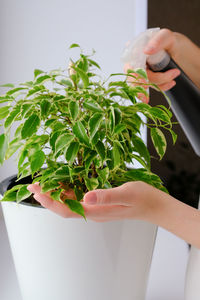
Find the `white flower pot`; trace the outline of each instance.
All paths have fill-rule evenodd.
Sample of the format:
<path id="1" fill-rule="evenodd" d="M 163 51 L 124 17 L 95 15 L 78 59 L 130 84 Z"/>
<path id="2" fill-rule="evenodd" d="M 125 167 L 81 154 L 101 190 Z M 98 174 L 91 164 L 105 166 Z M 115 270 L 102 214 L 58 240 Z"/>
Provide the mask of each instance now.
<path id="1" fill-rule="evenodd" d="M 199 300 L 200 298 L 200 250 L 193 246 L 191 246 L 190 252 L 188 260 L 186 275 L 185 280 L 185 300 Z M 200 202 L 199 204 L 199 210 L 200 208 Z"/>
<path id="2" fill-rule="evenodd" d="M 144 300 L 147 286 L 148 277 L 156 235 L 157 227 L 151 224 L 140 221 L 119 221 L 103 223 L 97 223 L 90 221 L 85 222 L 83 219 L 64 219 L 49 211 L 44 208 L 10 202 L 2 202 L 3 212 L 15 265 L 23 299 L 24 300 L 138 300 Z"/>

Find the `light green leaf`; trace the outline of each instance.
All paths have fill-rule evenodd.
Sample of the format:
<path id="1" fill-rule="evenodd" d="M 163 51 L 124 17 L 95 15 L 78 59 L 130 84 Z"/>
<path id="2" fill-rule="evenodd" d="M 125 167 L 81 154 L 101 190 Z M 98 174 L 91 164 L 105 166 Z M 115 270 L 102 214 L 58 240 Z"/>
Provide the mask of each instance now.
<path id="1" fill-rule="evenodd" d="M 9 111 L 10 107 L 8 106 L 3 106 L 5 107 L 0 107 L 0 120 L 5 118 L 9 115 Z"/>
<path id="2" fill-rule="evenodd" d="M 27 184 L 25 185 L 24 185 L 19 189 L 17 193 L 16 198 L 17 203 L 18 203 L 28 198 L 32 193 L 28 191 L 27 186 L 28 188 L 28 184 Z"/>
<path id="3" fill-rule="evenodd" d="M 47 75 L 43 75 L 39 77 L 38 77 L 35 82 L 36 85 L 43 83 L 46 81 L 50 80 L 51 78 L 51 76 Z"/>
<path id="4" fill-rule="evenodd" d="M 8 148 L 6 152 L 5 158 L 6 160 L 10 158 L 23 144 L 22 140 L 21 142 L 18 138 L 15 139 L 11 141 L 13 142 L 10 142 Z"/>
<path id="5" fill-rule="evenodd" d="M 35 113 L 31 115 L 25 122 L 22 128 L 21 133 L 22 139 L 27 139 L 25 138 L 29 137 L 35 133 L 36 133 L 40 124 L 40 120 L 37 114 L 35 114 Z"/>
<path id="6" fill-rule="evenodd" d="M 80 142 L 84 143 L 86 145 L 90 144 L 89 143 L 89 138 L 86 132 L 85 128 L 82 123 L 81 121 L 77 121 L 75 125 L 73 127 L 73 131 L 74 135 L 78 138 Z"/>
<path id="7" fill-rule="evenodd" d="M 73 163 L 77 155 L 79 148 L 79 143 L 77 142 L 72 142 L 69 146 L 66 152 L 66 156 L 65 154 L 66 159 L 70 165 Z"/>
<path id="8" fill-rule="evenodd" d="M 74 68 L 76 71 L 80 76 L 82 80 L 84 87 L 85 88 L 87 88 L 89 84 L 89 79 L 86 73 L 87 72 L 85 72 L 81 69 L 77 67 L 74 67 Z"/>
<path id="9" fill-rule="evenodd" d="M 70 101 L 69 106 L 69 111 L 71 116 L 73 120 L 76 120 L 77 117 L 79 112 L 79 106 L 77 101 Z"/>
<path id="10" fill-rule="evenodd" d="M 101 69 L 99 65 L 96 61 L 89 59 L 88 60 L 90 64 L 95 66 L 100 69 Z"/>
<path id="11" fill-rule="evenodd" d="M 60 186 L 60 185 L 56 180 L 53 180 L 49 181 L 42 183 L 42 193 L 46 193 L 47 192 L 52 191 Z"/>
<path id="12" fill-rule="evenodd" d="M 45 161 L 45 155 L 43 151 L 41 150 L 37 150 L 39 151 L 34 152 L 32 156 L 31 157 L 30 162 L 31 160 L 31 168 L 32 174 L 33 174 L 38 171 L 40 170 L 43 165 Z"/>
<path id="13" fill-rule="evenodd" d="M 12 124 L 14 120 L 15 120 L 18 115 L 20 111 L 20 107 L 21 108 L 19 105 L 15 107 L 8 116 L 5 121 L 4 126 L 5 128 L 9 128 Z"/>
<path id="14" fill-rule="evenodd" d="M 39 75 L 45 72 L 39 69 L 35 69 L 34 72 L 34 78 L 35 78 Z"/>
<path id="15" fill-rule="evenodd" d="M 6 84 L 0 85 L 0 87 L 5 87 L 14 88 L 15 85 L 10 83 L 8 83 Z"/>
<path id="16" fill-rule="evenodd" d="M 161 160 L 162 158 L 165 153 L 166 149 L 166 145 L 167 145 L 165 137 L 161 130 L 157 128 L 151 128 L 150 135 L 151 133 L 151 138 L 155 148 L 160 157 Z"/>
<path id="17" fill-rule="evenodd" d="M 51 194 L 51 198 L 56 201 L 60 201 L 60 196 L 62 192 L 62 189 L 57 189 L 56 191 L 52 191 Z"/>
<path id="18" fill-rule="evenodd" d="M 85 183 L 87 188 L 89 191 L 92 190 L 96 189 L 98 187 L 99 183 L 98 179 L 96 178 L 84 178 Z"/>
<path id="19" fill-rule="evenodd" d="M 139 74 L 140 76 L 141 77 L 145 79 L 146 80 L 148 80 L 147 74 L 145 70 L 140 68 L 136 70 L 135 69 L 135 73 Z"/>
<path id="20" fill-rule="evenodd" d="M 6 135 L 5 134 L 1 134 L 0 137 L 0 165 L 3 164 L 5 157 L 6 152 L 8 147 L 8 139 Z"/>
<path id="21" fill-rule="evenodd" d="M 66 133 L 65 133 L 61 135 L 57 138 L 55 145 L 55 153 L 57 153 L 71 143 L 74 138 L 74 136 L 70 134 Z"/>
<path id="22" fill-rule="evenodd" d="M 75 43 L 74 43 L 70 45 L 69 49 L 76 48 L 76 47 L 80 48 L 79 44 Z"/>
<path id="23" fill-rule="evenodd" d="M 23 87 L 20 87 L 12 89 L 7 92 L 7 96 L 8 94 L 9 96 L 15 94 L 15 93 L 23 90 L 27 90 L 28 89 Z"/>
<path id="24" fill-rule="evenodd" d="M 89 110 L 96 112 L 101 112 L 103 111 L 99 104 L 96 102 L 92 100 L 87 100 L 83 102 L 83 107 Z"/>
<path id="25" fill-rule="evenodd" d="M 103 119 L 103 114 L 99 113 L 96 113 L 90 118 L 89 123 L 89 127 L 90 139 L 92 140 L 94 136 L 99 129 L 100 126 Z"/>
<path id="26" fill-rule="evenodd" d="M 109 174 L 109 169 L 110 168 L 106 167 L 102 169 L 97 169 L 97 172 L 101 179 L 103 184 L 108 180 Z"/>
<path id="27" fill-rule="evenodd" d="M 120 154 L 118 146 L 116 142 L 115 141 L 113 147 L 112 151 L 113 157 L 114 169 L 118 167 L 119 166 L 121 162 L 120 158 Z"/>
<path id="28" fill-rule="evenodd" d="M 58 82 L 61 86 L 62 85 L 66 87 L 73 87 L 73 86 L 72 82 L 68 79 L 62 79 Z"/>

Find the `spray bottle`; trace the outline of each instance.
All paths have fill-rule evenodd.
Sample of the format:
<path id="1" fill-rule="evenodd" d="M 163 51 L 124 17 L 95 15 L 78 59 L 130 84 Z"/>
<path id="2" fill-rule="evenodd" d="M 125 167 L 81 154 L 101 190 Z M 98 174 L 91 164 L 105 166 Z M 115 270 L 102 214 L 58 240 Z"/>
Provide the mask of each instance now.
<path id="1" fill-rule="evenodd" d="M 170 105 L 177 119 L 184 131 L 194 150 L 199 157 L 200 155 L 200 91 L 177 64 L 173 60 L 166 51 L 162 50 L 155 54 L 151 55 L 146 55 L 142 52 L 148 41 L 161 29 L 157 28 L 153 28 L 147 30 L 141 34 L 126 47 L 123 53 L 122 57 L 122 61 L 131 65 L 132 69 L 136 70 L 137 68 L 141 68 L 145 69 L 147 64 L 151 70 L 157 72 L 164 72 L 170 69 L 177 68 L 182 72 L 175 80 L 177 84 L 169 90 L 165 92 L 171 101 Z"/>

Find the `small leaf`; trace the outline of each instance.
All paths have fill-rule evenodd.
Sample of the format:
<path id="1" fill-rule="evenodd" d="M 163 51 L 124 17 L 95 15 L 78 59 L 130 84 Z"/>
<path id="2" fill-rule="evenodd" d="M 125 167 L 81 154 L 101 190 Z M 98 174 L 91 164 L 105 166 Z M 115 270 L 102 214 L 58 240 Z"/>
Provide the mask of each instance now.
<path id="1" fill-rule="evenodd" d="M 90 139 L 92 140 L 94 136 L 99 129 L 100 126 L 103 119 L 103 114 L 99 113 L 96 113 L 90 118 L 89 123 L 89 127 Z"/>
<path id="2" fill-rule="evenodd" d="M 31 157 L 31 168 L 32 174 L 33 174 L 39 170 L 40 170 L 40 169 L 43 165 L 45 161 L 45 155 L 43 151 L 41 150 L 39 150 L 35 152 Z"/>
<path id="3" fill-rule="evenodd" d="M 20 106 L 16 106 L 11 112 L 6 119 L 4 125 L 5 128 L 9 128 L 12 124 L 14 120 L 15 120 L 18 115 L 20 111 L 21 106 L 20 108 Z"/>
<path id="4" fill-rule="evenodd" d="M 140 76 L 141 77 L 145 79 L 146 80 L 148 80 L 147 74 L 145 70 L 140 68 L 136 70 L 135 69 L 135 73 L 139 74 Z"/>
<path id="5" fill-rule="evenodd" d="M 73 85 L 71 81 L 66 79 L 61 79 L 58 83 L 66 87 L 73 87 Z"/>
<path id="6" fill-rule="evenodd" d="M 33 133 L 37 132 L 37 130 L 40 124 L 40 120 L 37 114 L 35 114 L 35 113 L 31 115 L 25 122 L 22 128 L 22 129 L 21 133 L 22 139 L 26 139 L 26 138 L 31 136 Z"/>
<path id="7" fill-rule="evenodd" d="M 51 194 L 51 198 L 56 201 L 60 201 L 60 196 L 62 192 L 62 189 L 57 189 L 56 191 L 52 191 Z"/>
<path id="8" fill-rule="evenodd" d="M 40 103 L 41 109 L 41 116 L 43 120 L 48 116 L 50 111 L 51 105 L 51 104 L 48 100 L 44 100 Z"/>
<path id="9" fill-rule="evenodd" d="M 170 132 L 172 137 L 173 143 L 174 144 L 175 144 L 177 139 L 177 135 L 172 129 L 168 129 Z"/>
<path id="10" fill-rule="evenodd" d="M 19 87 L 17 88 L 12 89 L 7 92 L 7 96 L 8 94 L 9 96 L 14 94 L 19 91 L 26 90 L 28 89 L 23 87 Z"/>
<path id="11" fill-rule="evenodd" d="M 81 69 L 77 67 L 74 67 L 74 68 L 80 76 L 82 80 L 84 87 L 85 88 L 87 88 L 89 84 L 89 79 L 86 73 L 87 72 L 85 72 Z"/>
<path id="12" fill-rule="evenodd" d="M 0 137 L 0 165 L 3 164 L 5 157 L 6 152 L 8 147 L 8 139 L 6 135 L 5 134 L 1 134 Z"/>
<path id="13" fill-rule="evenodd" d="M 51 76 L 47 75 L 43 75 L 39 77 L 38 77 L 35 82 L 36 85 L 43 83 L 46 81 L 50 80 L 51 78 Z"/>
<path id="14" fill-rule="evenodd" d="M 59 187 L 60 185 L 57 181 L 53 180 L 52 181 L 48 181 L 42 184 L 42 193 L 45 193 L 53 190 Z"/>
<path id="15" fill-rule="evenodd" d="M 0 87 L 5 87 L 14 88 L 14 84 L 8 83 L 6 84 L 0 85 Z"/>
<path id="16" fill-rule="evenodd" d="M 24 185 L 19 189 L 17 193 L 16 198 L 17 203 L 18 203 L 28 198 L 32 193 L 28 191 L 27 186 L 29 185 L 27 184 L 25 185 Z"/>
<path id="17" fill-rule="evenodd" d="M 115 125 L 115 116 L 114 109 L 111 105 L 110 110 L 110 117 L 109 115 L 110 123 L 110 129 L 112 133 L 113 133 Z"/>
<path id="18" fill-rule="evenodd" d="M 3 106 L 5 107 L 0 107 L 0 120 L 5 118 L 9 115 L 9 111 L 10 107 L 8 106 Z"/>
<path id="19" fill-rule="evenodd" d="M 65 133 L 61 135 L 60 135 L 56 141 L 55 146 L 55 154 L 64 148 L 66 148 L 66 146 L 70 144 L 74 138 L 74 136 L 70 134 L 66 133 Z"/>
<path id="20" fill-rule="evenodd" d="M 89 191 L 92 190 L 96 189 L 98 187 L 99 183 L 98 179 L 96 178 L 84 178 L 85 183 L 87 188 Z"/>
<path id="21" fill-rule="evenodd" d="M 95 66 L 100 69 L 101 69 L 99 65 L 96 61 L 89 59 L 88 60 L 90 64 Z"/>
<path id="22" fill-rule="evenodd" d="M 69 146 L 67 150 L 65 155 L 66 159 L 70 165 L 73 163 L 77 155 L 79 148 L 79 143 L 77 142 L 72 142 Z"/>
<path id="23" fill-rule="evenodd" d="M 164 135 L 160 129 L 156 128 L 151 128 L 150 134 L 151 132 L 151 138 L 155 148 L 160 157 L 161 160 L 164 154 L 165 154 L 166 148 L 166 140 Z"/>
<path id="24" fill-rule="evenodd" d="M 35 78 L 39 75 L 45 72 L 39 69 L 35 69 L 34 72 L 34 78 Z"/>
<path id="25" fill-rule="evenodd" d="M 106 167 L 102 169 L 98 169 L 97 172 L 101 179 L 103 184 L 108 180 L 109 174 L 109 169 L 110 168 Z"/>
<path id="26" fill-rule="evenodd" d="M 73 120 L 76 120 L 77 117 L 79 112 L 79 107 L 78 102 L 74 101 L 70 101 L 69 106 L 69 111 L 71 116 Z"/>
<path id="27" fill-rule="evenodd" d="M 115 141 L 114 143 L 112 152 L 113 156 L 114 164 L 114 169 L 118 167 L 119 166 L 121 162 L 120 158 L 120 154 L 117 143 Z"/>
<path id="28" fill-rule="evenodd" d="M 80 215 L 86 220 L 86 219 L 83 207 L 79 201 L 70 199 L 65 199 L 65 204 L 67 204 L 71 211 L 72 211 Z"/>
<path id="29" fill-rule="evenodd" d="M 85 128 L 82 123 L 81 121 L 77 121 L 75 125 L 73 127 L 73 132 L 77 138 L 78 138 L 80 142 L 84 143 L 86 145 L 90 144 L 89 143 L 89 138 L 86 132 Z"/>
<path id="30" fill-rule="evenodd" d="M 13 142 L 10 142 L 8 148 L 6 152 L 5 158 L 6 160 L 10 158 L 23 144 L 22 140 L 21 142 L 18 138 L 15 139 L 11 141 Z"/>
<path id="31" fill-rule="evenodd" d="M 74 43 L 70 45 L 69 49 L 76 48 L 76 47 L 80 48 L 79 44 L 75 43 Z"/>
<path id="32" fill-rule="evenodd" d="M 96 156 L 97 155 L 96 151 L 91 151 L 88 157 L 85 162 L 85 168 L 87 171 L 90 167 L 92 162 Z"/>

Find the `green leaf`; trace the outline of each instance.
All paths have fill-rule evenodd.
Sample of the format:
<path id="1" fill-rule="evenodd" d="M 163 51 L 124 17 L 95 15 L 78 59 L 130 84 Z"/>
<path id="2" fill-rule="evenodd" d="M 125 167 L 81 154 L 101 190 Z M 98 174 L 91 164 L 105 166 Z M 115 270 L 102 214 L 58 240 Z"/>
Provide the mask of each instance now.
<path id="1" fill-rule="evenodd" d="M 29 92 L 28 92 L 26 97 L 28 98 L 28 97 L 33 95 L 45 89 L 44 85 L 37 85 L 39 86 L 34 86 L 34 88 L 30 89 Z"/>
<path id="2" fill-rule="evenodd" d="M 80 215 L 86 220 L 86 219 L 83 207 L 79 201 L 70 199 L 65 199 L 65 205 L 66 203 L 71 210 L 72 211 Z"/>
<path id="3" fill-rule="evenodd" d="M 43 165 L 45 161 L 45 155 L 43 151 L 41 150 L 39 150 L 34 153 L 33 154 L 31 157 L 31 168 L 32 174 L 33 174 L 39 170 L 40 170 L 40 169 Z"/>
<path id="4" fill-rule="evenodd" d="M 151 133 L 151 138 L 155 148 L 160 157 L 161 160 L 163 156 L 165 154 L 166 148 L 166 143 L 167 145 L 165 137 L 161 130 L 157 128 L 151 128 L 150 135 Z"/>
<path id="5" fill-rule="evenodd" d="M 86 73 L 87 72 L 85 72 L 81 69 L 77 67 L 74 67 L 74 68 L 76 71 L 80 76 L 82 80 L 84 87 L 85 88 L 87 88 L 89 84 L 89 79 Z"/>
<path id="6" fill-rule="evenodd" d="M 157 107 L 151 107 L 150 112 L 150 114 L 156 118 L 161 120 L 167 123 L 172 123 L 170 122 L 170 118 L 169 115 L 166 113 L 167 112 Z"/>
<path id="7" fill-rule="evenodd" d="M 100 126 L 103 119 L 103 114 L 99 113 L 96 113 L 90 118 L 89 123 L 89 127 L 90 139 L 92 140 L 94 136 L 99 129 Z"/>
<path id="8" fill-rule="evenodd" d="M 34 72 L 34 78 L 35 78 L 39 75 L 45 72 L 39 69 L 35 69 Z"/>
<path id="9" fill-rule="evenodd" d="M 5 96 L 0 96 L 0 103 L 11 102 L 15 99 L 14 98 L 10 96 L 4 95 Z"/>
<path id="10" fill-rule="evenodd" d="M 56 191 L 52 191 L 51 194 L 51 198 L 56 201 L 60 201 L 60 196 L 62 192 L 62 189 L 57 189 Z"/>
<path id="11" fill-rule="evenodd" d="M 18 203 L 28 198 L 32 193 L 28 191 L 27 186 L 28 188 L 28 184 L 27 184 L 25 185 L 24 185 L 19 189 L 17 193 L 16 198 L 17 203 Z"/>
<path id="12" fill-rule="evenodd" d="M 36 85 L 43 83 L 46 81 L 50 80 L 51 78 L 51 76 L 47 75 L 43 75 L 39 77 L 38 77 L 35 82 Z"/>
<path id="13" fill-rule="evenodd" d="M 52 191 L 60 186 L 60 185 L 56 180 L 53 180 L 49 181 L 42 183 L 42 193 L 46 193 L 47 192 Z"/>
<path id="14" fill-rule="evenodd" d="M 110 129 L 112 133 L 113 133 L 115 125 L 115 116 L 114 109 L 111 105 L 110 110 L 110 117 L 109 115 L 110 123 Z"/>
<path id="15" fill-rule="evenodd" d="M 11 143 L 10 141 L 8 148 L 6 152 L 5 158 L 6 160 L 10 158 L 23 144 L 24 143 L 17 138 L 14 139 L 14 141 L 13 139 Z"/>
<path id="16" fill-rule="evenodd" d="M 99 65 L 96 61 L 89 59 L 88 60 L 91 66 L 92 65 L 93 65 L 100 69 L 101 69 Z"/>
<path id="17" fill-rule="evenodd" d="M 106 152 L 104 144 L 100 141 L 97 141 L 99 142 L 95 145 L 95 149 L 96 147 L 97 152 L 101 158 L 102 160 L 103 161 L 104 161 L 106 156 Z"/>
<path id="18" fill-rule="evenodd" d="M 59 136 L 58 137 L 55 144 L 55 154 L 57 153 L 71 143 L 74 138 L 74 136 L 70 134 L 66 133 L 63 134 Z"/>
<path id="19" fill-rule="evenodd" d="M 3 106 L 5 107 L 0 107 L 0 120 L 6 118 L 8 116 L 10 107 L 8 106 Z"/>
<path id="20" fill-rule="evenodd" d="M 8 147 L 8 139 L 6 135 L 5 134 L 1 134 L 0 137 L 0 165 L 3 164 L 5 157 L 6 152 Z"/>
<path id="21" fill-rule="evenodd" d="M 65 155 L 66 159 L 70 165 L 73 163 L 77 155 L 79 148 L 79 143 L 77 142 L 72 142 L 69 146 L 67 150 Z"/>
<path id="22" fill-rule="evenodd" d="M 28 89 L 23 87 L 19 87 L 17 88 L 12 89 L 7 92 L 7 96 L 8 94 L 9 96 L 15 94 L 17 92 Z"/>
<path id="23" fill-rule="evenodd" d="M 135 148 L 134 147 L 134 151 L 138 152 L 145 160 L 149 168 L 150 166 L 150 155 L 148 150 L 142 139 L 135 135 L 133 135 L 132 138 L 132 142 Z"/>
<path id="24" fill-rule="evenodd" d="M 80 48 L 79 44 L 75 43 L 74 43 L 70 45 L 69 49 L 76 48 L 76 47 Z"/>
<path id="25" fill-rule="evenodd" d="M 17 193 L 18 192 L 10 190 L 6 192 L 3 197 L 0 201 L 13 201 L 11 202 L 16 201 L 16 197 Z"/>
<path id="26" fill-rule="evenodd" d="M 6 84 L 0 85 L 0 87 L 5 87 L 14 88 L 14 84 L 8 83 Z"/>
<path id="27" fill-rule="evenodd" d="M 66 87 L 73 87 L 73 86 L 72 82 L 68 79 L 69 80 L 65 79 L 61 79 L 58 83 Z"/>
<path id="28" fill-rule="evenodd" d="M 51 104 L 48 100 L 44 100 L 40 103 L 41 111 L 41 116 L 43 120 L 44 118 L 44 121 L 49 114 L 51 108 Z"/>
<path id="29" fill-rule="evenodd" d="M 92 100 L 87 100 L 83 102 L 83 107 L 91 111 L 97 112 L 101 112 L 103 111 L 99 104 L 96 102 Z"/>
<path id="30" fill-rule="evenodd" d="M 91 151 L 88 157 L 85 162 L 85 168 L 87 171 L 90 167 L 92 162 L 96 156 L 97 155 L 96 151 Z"/>
<path id="31" fill-rule="evenodd" d="M 103 185 L 108 179 L 109 175 L 109 169 L 110 168 L 106 167 L 102 169 L 97 169 L 97 172 L 102 181 Z"/>
<path id="32" fill-rule="evenodd" d="M 119 125 L 115 126 L 114 133 L 117 134 L 121 133 L 122 131 L 126 129 L 126 125 L 124 124 L 117 124 Z"/>
<path id="33" fill-rule="evenodd" d="M 14 120 L 15 120 L 18 115 L 20 111 L 21 106 L 20 108 L 20 106 L 16 106 L 11 112 L 6 119 L 4 125 L 5 128 L 9 128 L 12 124 Z"/>
<path id="34" fill-rule="evenodd" d="M 122 119 L 122 114 L 119 108 L 114 108 L 115 120 L 115 126 L 119 124 L 120 124 L 120 123 Z"/>
<path id="35" fill-rule="evenodd" d="M 114 169 L 118 167 L 119 166 L 121 162 L 120 158 L 120 154 L 118 146 L 116 142 L 115 141 L 113 147 L 112 152 L 114 164 Z"/>
<path id="36" fill-rule="evenodd" d="M 175 144 L 177 139 L 177 135 L 173 130 L 168 128 L 168 129 L 170 132 L 172 137 L 173 143 L 174 144 Z"/>
<path id="37" fill-rule="evenodd" d="M 145 70 L 140 68 L 136 70 L 135 69 L 135 73 L 139 74 L 140 76 L 141 77 L 145 79 L 146 80 L 148 80 L 147 74 Z"/>
<path id="38" fill-rule="evenodd" d="M 40 120 L 37 114 L 36 115 L 35 113 L 31 115 L 25 122 L 22 128 L 21 134 L 22 138 L 22 139 L 26 139 L 26 138 L 31 136 L 35 133 L 36 133 L 40 124 Z"/>
<path id="39" fill-rule="evenodd" d="M 74 135 L 78 138 L 80 142 L 84 143 L 86 145 L 90 144 L 89 143 L 89 138 L 86 132 L 85 128 L 82 123 L 81 121 L 77 121 L 75 125 L 73 127 L 73 131 Z"/>
<path id="40" fill-rule="evenodd" d="M 78 102 L 74 101 L 70 101 L 69 106 L 69 111 L 71 116 L 73 120 L 76 120 L 77 117 L 79 112 L 79 107 Z"/>
<path id="41" fill-rule="evenodd" d="M 81 201 L 82 200 L 84 195 L 82 189 L 77 187 L 76 185 L 74 188 L 75 196 L 76 194 L 76 199 L 77 201 Z"/>
<path id="42" fill-rule="evenodd" d="M 89 191 L 92 190 L 96 189 L 98 187 L 99 183 L 98 179 L 96 178 L 84 178 L 85 183 L 87 188 Z"/>

